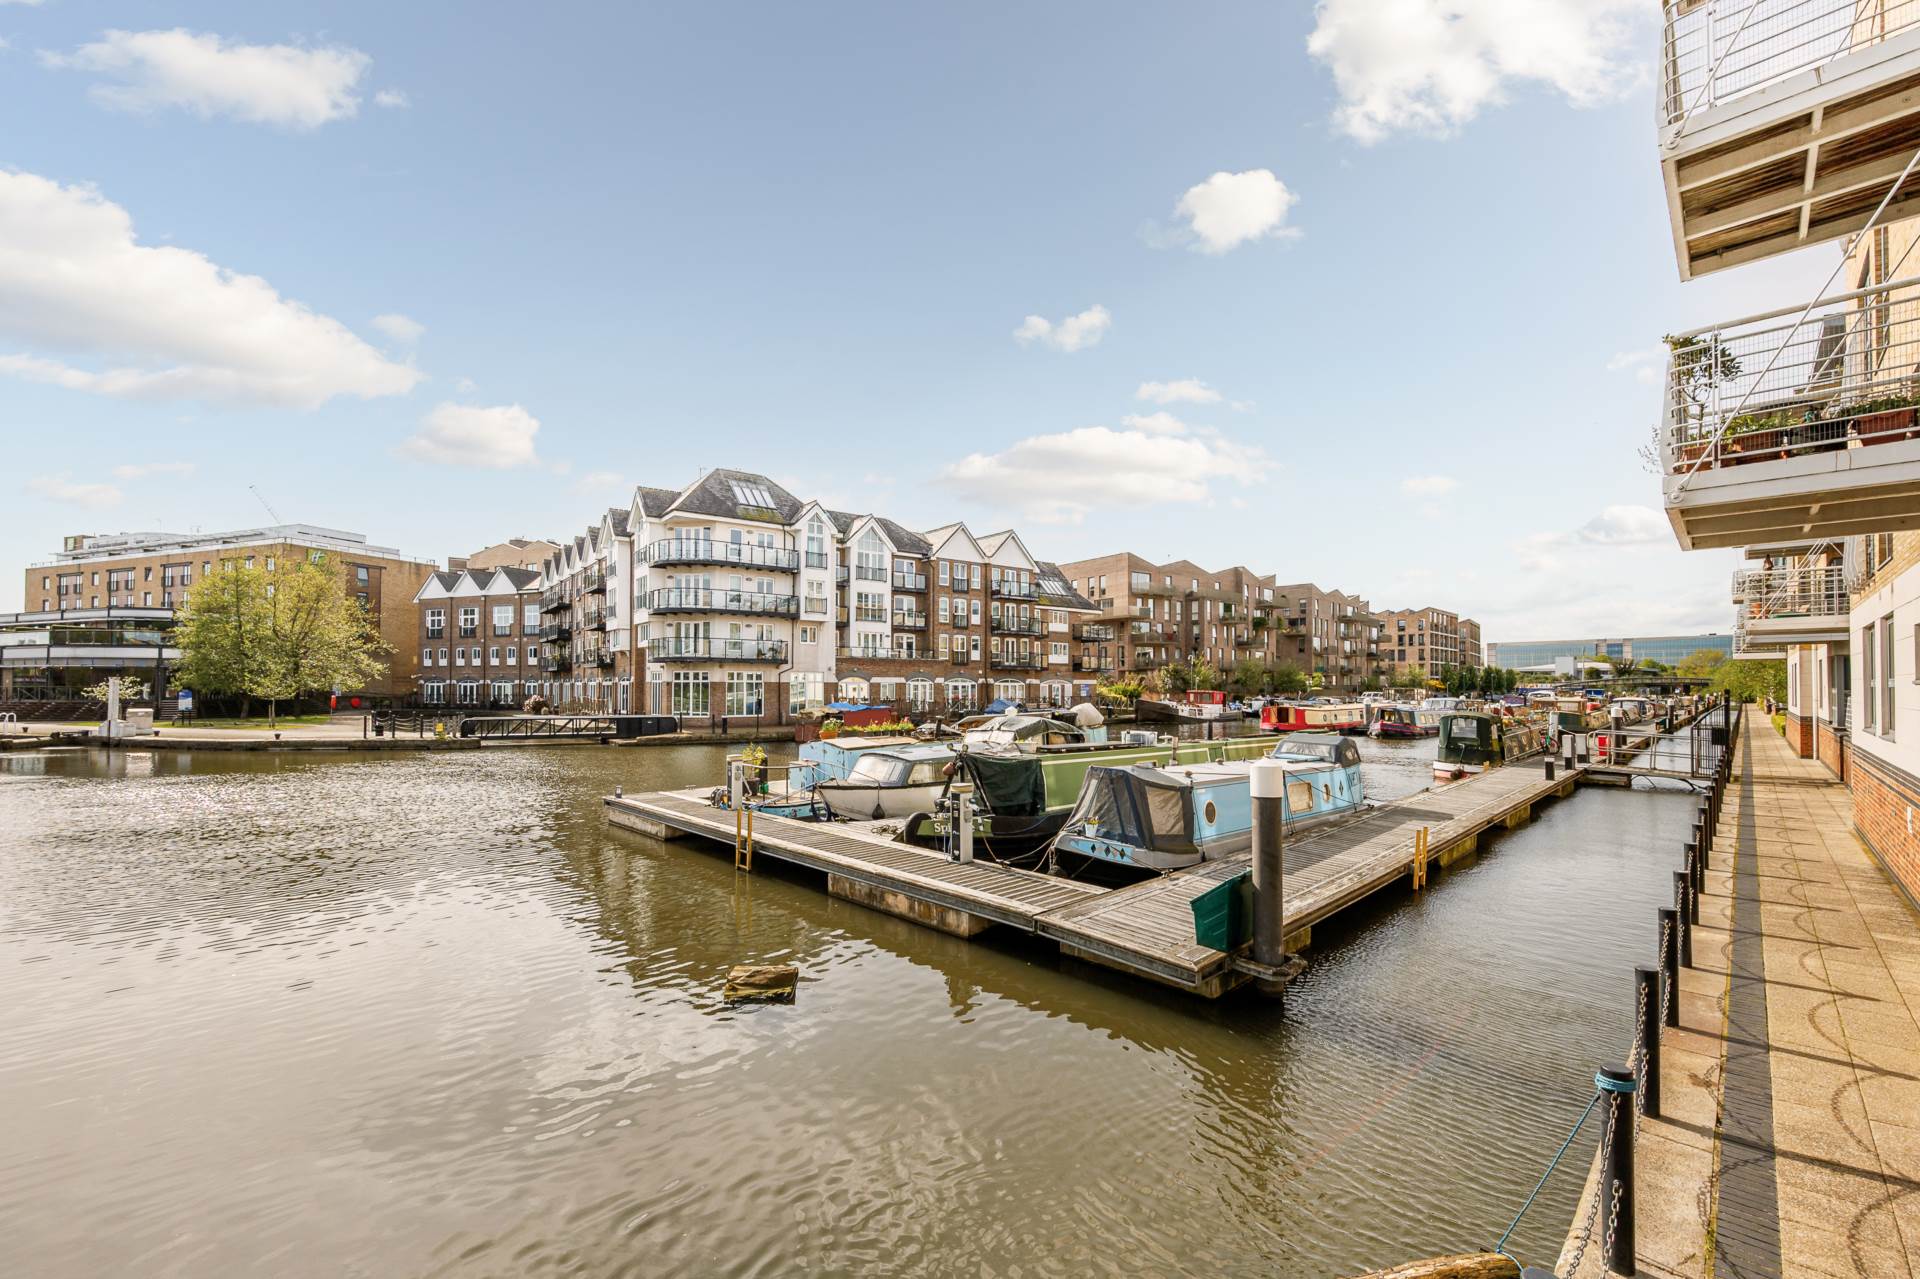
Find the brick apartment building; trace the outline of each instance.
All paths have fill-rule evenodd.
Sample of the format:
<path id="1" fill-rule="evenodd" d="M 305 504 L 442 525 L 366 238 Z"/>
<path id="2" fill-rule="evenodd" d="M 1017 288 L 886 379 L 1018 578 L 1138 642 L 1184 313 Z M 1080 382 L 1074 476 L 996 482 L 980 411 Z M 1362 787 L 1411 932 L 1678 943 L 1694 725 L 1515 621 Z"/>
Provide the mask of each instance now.
<path id="1" fill-rule="evenodd" d="M 416 594 L 420 664 L 419 700 L 426 705 L 486 706 L 517 709 L 540 682 L 540 572 L 519 567 L 479 568 L 467 566 L 433 573 Z"/>
<path id="2" fill-rule="evenodd" d="M 1319 677 L 1324 688 L 1352 692 L 1384 681 L 1391 671 L 1382 648 L 1383 623 L 1366 599 L 1337 590 L 1325 590 L 1309 582 L 1275 587 L 1275 608 L 1269 623 L 1275 635 L 1275 659 Z"/>
<path id="3" fill-rule="evenodd" d="M 28 613 L 55 621 L 76 610 L 126 609 L 163 610 L 158 616 L 167 624 L 195 582 L 213 573 L 221 563 L 235 562 L 266 569 L 303 560 L 336 565 L 348 592 L 368 609 L 382 638 L 393 650 L 387 657 L 388 673 L 367 689 L 348 692 L 382 698 L 408 698 L 415 694 L 421 648 L 413 597 L 437 566 L 402 554 L 396 549 L 371 545 L 363 534 L 301 524 L 285 524 L 206 534 L 146 532 L 68 536 L 56 557 L 26 569 L 24 599 Z"/>
<path id="4" fill-rule="evenodd" d="M 1394 674 L 1404 674 L 1413 667 L 1420 667 L 1432 676 L 1445 667 L 1477 667 L 1484 664 L 1484 650 L 1479 623 L 1444 609 L 1428 607 L 1404 610 L 1391 610 L 1383 613 L 1382 651 L 1390 654 Z"/>
<path id="5" fill-rule="evenodd" d="M 569 542 L 559 545 L 543 560 L 539 604 L 542 653 L 537 691 L 557 706 L 583 706 L 609 712 L 640 712 L 634 700 L 633 593 L 635 550 L 630 509 L 618 507 L 605 510 L 598 521 Z"/>

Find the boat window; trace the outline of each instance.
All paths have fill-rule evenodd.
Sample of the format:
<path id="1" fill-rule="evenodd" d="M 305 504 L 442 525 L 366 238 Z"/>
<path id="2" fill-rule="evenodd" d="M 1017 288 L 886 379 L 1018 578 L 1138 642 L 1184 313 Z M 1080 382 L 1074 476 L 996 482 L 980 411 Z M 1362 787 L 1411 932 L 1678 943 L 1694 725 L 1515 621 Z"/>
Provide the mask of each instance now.
<path id="1" fill-rule="evenodd" d="M 1069 826 L 1110 838 L 1130 838 L 1129 826 L 1122 808 L 1117 786 L 1110 769 L 1089 769 L 1080 795 L 1069 821 Z"/>
<path id="2" fill-rule="evenodd" d="M 1453 717 L 1446 721 L 1447 738 L 1451 742 L 1461 742 L 1477 744 L 1483 740 L 1481 721 L 1466 717 Z"/>
<path id="3" fill-rule="evenodd" d="M 1146 802 L 1146 815 L 1156 847 L 1165 847 L 1168 840 L 1183 843 L 1189 841 L 1187 810 L 1188 791 L 1184 787 L 1154 786 L 1142 787 Z"/>
<path id="4" fill-rule="evenodd" d="M 913 763 L 908 779 L 908 784 L 915 785 L 940 783 L 943 779 L 947 761 L 931 759 Z"/>
<path id="5" fill-rule="evenodd" d="M 874 785 L 888 786 L 903 784 L 908 770 L 907 761 L 891 756 L 876 754 L 865 754 L 858 760 L 848 774 L 848 780 Z"/>
<path id="6" fill-rule="evenodd" d="M 1287 784 L 1287 809 L 1290 815 L 1299 815 L 1311 811 L 1314 807 L 1314 794 L 1313 785 L 1310 780 L 1289 780 Z"/>

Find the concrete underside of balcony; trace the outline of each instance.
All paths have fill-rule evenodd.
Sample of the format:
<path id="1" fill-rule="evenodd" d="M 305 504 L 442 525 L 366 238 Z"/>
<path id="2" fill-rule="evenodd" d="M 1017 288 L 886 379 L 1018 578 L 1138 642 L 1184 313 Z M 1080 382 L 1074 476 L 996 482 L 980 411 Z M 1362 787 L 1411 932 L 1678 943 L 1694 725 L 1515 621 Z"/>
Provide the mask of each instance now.
<path id="1" fill-rule="evenodd" d="M 1920 527 L 1920 440 L 1897 441 L 1776 460 L 1700 469 L 1680 487 L 1681 476 L 1667 482 L 1666 511 L 1682 549 L 1738 548 L 1760 543 L 1810 539 L 1835 540 L 1854 534 L 1897 531 Z"/>
<path id="2" fill-rule="evenodd" d="M 1676 141 L 1673 128 L 1663 129 L 1660 154 L 1679 274 L 1683 280 L 1851 234 L 1864 226 L 1920 144 L 1920 30 L 1905 31 L 1729 101 L 1694 111 Z M 1919 170 L 1891 201 L 1879 224 L 1920 213 Z"/>

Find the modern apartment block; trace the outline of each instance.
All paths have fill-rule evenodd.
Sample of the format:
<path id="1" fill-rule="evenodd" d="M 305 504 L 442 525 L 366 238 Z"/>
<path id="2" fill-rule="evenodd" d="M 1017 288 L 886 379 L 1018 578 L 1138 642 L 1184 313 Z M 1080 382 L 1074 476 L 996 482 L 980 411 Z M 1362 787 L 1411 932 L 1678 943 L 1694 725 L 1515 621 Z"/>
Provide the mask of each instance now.
<path id="1" fill-rule="evenodd" d="M 478 568 L 468 566 L 434 573 L 416 594 L 420 664 L 419 700 L 425 705 L 485 706 L 516 709 L 540 686 L 541 573 L 520 567 Z"/>
<path id="2" fill-rule="evenodd" d="M 641 711 L 634 699 L 635 659 L 633 650 L 636 552 L 631 507 L 604 510 L 597 522 L 550 554 L 542 564 L 540 601 L 542 650 L 538 691 L 557 707 L 579 707 L 622 713 Z"/>
<path id="3" fill-rule="evenodd" d="M 1366 599 L 1336 590 L 1328 591 L 1309 582 L 1275 587 L 1275 609 L 1271 622 L 1277 636 L 1276 658 L 1319 677 L 1324 687 L 1349 692 L 1370 686 L 1370 681 L 1384 681 L 1392 672 L 1382 646 L 1384 622 Z"/>
<path id="4" fill-rule="evenodd" d="M 1404 610 L 1391 610 L 1382 614 L 1382 652 L 1388 656 L 1394 674 L 1403 674 L 1416 666 L 1432 675 L 1446 667 L 1484 666 L 1484 649 L 1478 622 L 1444 609 L 1427 607 Z"/>
<path id="5" fill-rule="evenodd" d="M 1784 297 L 1774 310 L 1671 334 L 1657 444 L 1665 510 L 1681 548 L 1743 548 L 1748 563 L 1732 582 L 1736 620 L 1732 659 L 1784 661 L 1787 739 L 1800 754 L 1822 759 L 1854 792 L 1857 833 L 1912 897 L 1920 897 L 1920 839 L 1911 817 L 1920 800 L 1920 527 L 1920 264 L 1910 253 L 1920 238 L 1920 199 L 1902 182 L 1914 156 L 1920 107 L 1920 5 L 1861 4 L 1834 23 L 1831 2 L 1787 0 L 1759 21 L 1728 27 L 1712 5 L 1668 5 L 1662 47 L 1663 104 L 1658 144 L 1680 278 L 1761 261 L 1808 244 L 1844 240 L 1846 256 L 1832 291 L 1815 299 Z"/>
<path id="6" fill-rule="evenodd" d="M 304 560 L 337 565 L 348 591 L 371 612 L 383 640 L 392 647 L 386 676 L 369 689 L 349 691 L 379 698 L 412 698 L 420 671 L 417 623 L 411 600 L 437 566 L 370 543 L 362 534 L 301 524 L 285 524 L 215 533 L 176 534 L 153 532 L 68 536 L 56 557 L 28 567 L 24 578 L 27 613 L 54 623 L 74 619 L 81 613 L 103 617 L 111 610 L 160 610 L 147 619 L 164 629 L 192 586 L 230 561 L 272 570 L 276 565 Z M 101 678 L 82 665 L 15 675 L 16 687 L 84 686 Z"/>

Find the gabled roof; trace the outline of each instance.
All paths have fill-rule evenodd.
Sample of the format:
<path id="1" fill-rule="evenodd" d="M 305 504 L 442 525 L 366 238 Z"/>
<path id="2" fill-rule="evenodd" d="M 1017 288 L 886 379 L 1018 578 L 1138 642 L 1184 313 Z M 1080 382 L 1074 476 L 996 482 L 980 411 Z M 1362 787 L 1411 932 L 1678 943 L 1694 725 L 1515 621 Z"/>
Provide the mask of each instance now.
<path id="1" fill-rule="evenodd" d="M 845 535 L 859 516 L 855 513 L 836 511 L 829 509 L 825 512 L 840 534 Z"/>
<path id="2" fill-rule="evenodd" d="M 637 486 L 635 492 L 635 500 L 645 518 L 656 519 L 665 515 L 679 495 L 677 491 L 668 489 L 644 486 Z"/>
<path id="3" fill-rule="evenodd" d="M 615 535 L 621 537 L 629 536 L 631 529 L 629 508 L 623 507 L 611 507 L 607 514 L 607 518 Z"/>
<path id="4" fill-rule="evenodd" d="M 933 545 L 922 535 L 914 532 L 891 520 L 876 516 L 875 520 L 898 551 L 904 554 L 917 557 L 924 557 L 930 554 Z"/>
<path id="5" fill-rule="evenodd" d="M 1009 529 L 986 535 L 976 540 L 991 561 L 1005 566 L 1003 553 L 1010 545 L 1017 555 L 1019 564 L 1038 565 L 1037 559 L 1030 554 L 1023 542 L 1013 530 Z"/>
<path id="6" fill-rule="evenodd" d="M 780 523 L 792 524 L 803 507 L 801 501 L 767 476 L 722 468 L 707 473 L 679 493 L 670 508 L 672 513 L 702 514 L 725 518 L 766 521 L 771 514 Z"/>
<path id="7" fill-rule="evenodd" d="M 977 541 L 963 523 L 952 523 L 929 531 L 925 534 L 930 544 L 929 554 L 937 554 L 956 538 L 963 539 L 967 551 L 983 562 L 988 558 Z"/>

